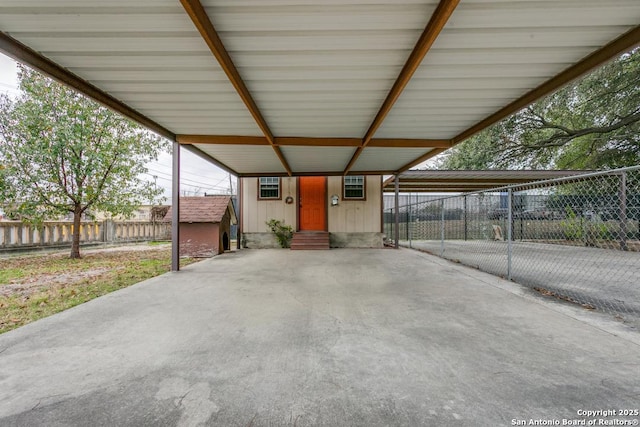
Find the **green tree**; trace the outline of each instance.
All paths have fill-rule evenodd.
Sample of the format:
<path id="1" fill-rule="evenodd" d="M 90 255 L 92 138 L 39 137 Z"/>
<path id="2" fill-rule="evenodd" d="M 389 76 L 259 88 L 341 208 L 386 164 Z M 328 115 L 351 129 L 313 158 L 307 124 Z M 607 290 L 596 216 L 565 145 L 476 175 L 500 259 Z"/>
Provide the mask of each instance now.
<path id="1" fill-rule="evenodd" d="M 640 49 L 636 49 L 607 64 L 579 80 L 542 99 L 521 111 L 483 131 L 455 147 L 438 167 L 445 169 L 532 168 L 581 169 L 604 169 L 634 165 L 640 163 Z"/>
<path id="2" fill-rule="evenodd" d="M 74 222 L 71 258 L 80 258 L 80 225 L 82 216 L 98 211 L 127 216 L 138 206 L 161 195 L 161 191 L 155 184 L 141 180 L 140 175 L 147 172 L 144 163 L 156 159 L 166 145 L 161 138 L 150 133 L 129 120 L 80 94 L 24 66 L 18 66 L 20 93 L 14 100 L 5 95 L 0 97 L 0 160 L 3 167 L 0 179 L 0 196 L 1 206 L 7 214 L 34 223 L 72 213 Z"/>

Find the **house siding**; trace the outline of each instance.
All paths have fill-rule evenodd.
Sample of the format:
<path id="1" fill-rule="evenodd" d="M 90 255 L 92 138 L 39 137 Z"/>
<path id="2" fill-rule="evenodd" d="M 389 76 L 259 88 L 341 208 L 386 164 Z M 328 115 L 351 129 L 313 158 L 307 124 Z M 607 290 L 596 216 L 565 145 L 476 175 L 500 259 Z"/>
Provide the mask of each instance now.
<path id="1" fill-rule="evenodd" d="M 295 229 L 297 225 L 296 219 L 297 215 L 297 179 L 286 177 L 281 179 L 281 198 L 277 200 L 258 200 L 258 178 L 243 178 L 242 191 L 242 203 L 243 233 L 260 233 L 269 231 L 265 223 L 270 219 L 284 220 L 284 223 L 291 226 Z M 294 203 L 286 205 L 285 200 L 287 196 L 293 197 Z"/>
<path id="2" fill-rule="evenodd" d="M 331 238 L 331 247 L 382 247 L 383 237 L 381 232 L 382 210 L 382 181 L 381 176 L 366 176 L 366 200 L 346 200 L 342 198 L 343 186 L 342 176 L 335 176 L 327 177 L 327 225 Z M 242 178 L 242 191 L 243 247 L 254 248 L 278 247 L 276 240 L 269 231 L 265 223 L 270 219 L 279 219 L 296 230 L 298 226 L 298 195 L 296 178 L 281 178 L 281 198 L 277 200 L 258 200 L 258 178 Z M 339 197 L 339 204 L 331 207 L 331 198 L 334 194 Z M 292 197 L 294 202 L 290 204 L 284 203 L 288 196 Z"/>
<path id="3" fill-rule="evenodd" d="M 328 217 L 328 231 L 345 233 L 380 232 L 381 217 L 382 209 L 381 186 L 382 184 L 380 176 L 366 176 L 366 200 L 346 200 L 342 199 L 343 184 L 342 177 L 338 176 L 332 176 L 328 178 L 328 196 L 329 200 Z M 340 199 L 338 206 L 330 206 L 330 200 L 333 195 L 337 195 Z"/>

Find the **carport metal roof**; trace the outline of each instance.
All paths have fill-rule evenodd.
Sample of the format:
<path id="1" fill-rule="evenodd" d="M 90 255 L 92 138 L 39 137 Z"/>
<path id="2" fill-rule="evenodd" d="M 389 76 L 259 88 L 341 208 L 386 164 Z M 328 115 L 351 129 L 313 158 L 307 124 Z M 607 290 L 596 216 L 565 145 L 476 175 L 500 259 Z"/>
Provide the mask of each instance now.
<path id="1" fill-rule="evenodd" d="M 0 0 L 0 50 L 74 87 L 174 141 L 178 142 L 238 176 L 282 175 L 399 173 L 441 152 L 632 47 L 640 43 L 640 1 L 634 0 L 323 0 L 33 0 Z"/>
<path id="2" fill-rule="evenodd" d="M 410 170 L 397 175 L 399 182 L 399 191 L 415 193 L 426 192 L 436 193 L 449 192 L 469 192 L 502 187 L 510 185 L 527 183 L 588 173 L 593 171 L 577 170 Z M 391 192 L 395 191 L 395 178 L 391 177 L 385 181 L 383 187 L 384 191 Z"/>

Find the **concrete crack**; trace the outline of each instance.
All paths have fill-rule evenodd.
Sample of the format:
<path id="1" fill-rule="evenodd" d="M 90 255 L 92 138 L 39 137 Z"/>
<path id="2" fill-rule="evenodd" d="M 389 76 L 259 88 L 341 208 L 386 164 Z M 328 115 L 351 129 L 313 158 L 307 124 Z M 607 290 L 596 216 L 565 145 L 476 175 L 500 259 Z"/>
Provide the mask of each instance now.
<path id="1" fill-rule="evenodd" d="M 185 394 L 181 396 L 178 402 L 177 406 L 182 406 L 182 403 L 183 401 L 186 397 L 192 390 L 190 388 Z"/>

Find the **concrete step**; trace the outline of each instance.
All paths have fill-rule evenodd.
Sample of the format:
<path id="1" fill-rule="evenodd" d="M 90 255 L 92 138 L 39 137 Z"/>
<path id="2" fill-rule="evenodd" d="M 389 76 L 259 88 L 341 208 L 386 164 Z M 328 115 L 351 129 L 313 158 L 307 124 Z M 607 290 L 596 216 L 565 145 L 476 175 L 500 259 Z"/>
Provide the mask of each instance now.
<path id="1" fill-rule="evenodd" d="M 330 248 L 329 232 L 298 232 L 294 234 L 291 244 L 291 250 L 326 250 Z"/>
<path id="2" fill-rule="evenodd" d="M 294 237 L 293 241 L 299 241 L 312 242 L 317 241 L 321 242 L 330 240 L 328 236 L 311 236 L 309 237 L 302 237 L 296 238 Z"/>

